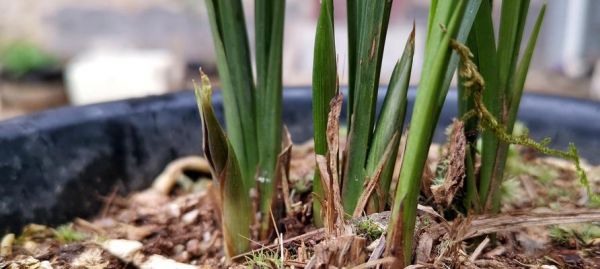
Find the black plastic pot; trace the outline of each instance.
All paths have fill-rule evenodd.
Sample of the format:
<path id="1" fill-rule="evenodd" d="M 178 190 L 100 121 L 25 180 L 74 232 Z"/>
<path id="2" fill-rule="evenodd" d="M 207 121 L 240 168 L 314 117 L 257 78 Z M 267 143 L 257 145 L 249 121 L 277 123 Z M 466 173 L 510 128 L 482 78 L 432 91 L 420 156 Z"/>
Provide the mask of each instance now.
<path id="1" fill-rule="evenodd" d="M 192 92 L 186 91 L 167 95 L 77 107 L 68 107 L 10 120 L 0 123 L 0 231 L 15 231 L 24 225 L 31 222 L 54 225 L 66 222 L 77 216 L 89 216 L 98 210 L 102 203 L 100 197 L 108 195 L 116 186 L 122 193 L 146 187 L 162 170 L 168 162 L 178 157 L 192 154 L 201 155 L 201 143 L 200 121 Z M 532 135 L 537 138 L 552 137 L 554 147 L 565 148 L 570 141 L 576 143 L 582 156 L 595 164 L 600 163 L 600 103 L 565 98 L 528 94 L 523 98 L 520 118 L 530 129 Z M 296 143 L 311 139 L 312 131 L 311 100 L 310 91 L 305 88 L 292 88 L 284 91 L 284 120 Z M 456 92 L 450 91 L 435 137 L 436 141 L 444 141 L 443 130 L 456 114 Z M 218 93 L 214 99 L 216 109 L 221 117 L 222 100 Z M 410 90 L 410 112 L 416 91 Z"/>

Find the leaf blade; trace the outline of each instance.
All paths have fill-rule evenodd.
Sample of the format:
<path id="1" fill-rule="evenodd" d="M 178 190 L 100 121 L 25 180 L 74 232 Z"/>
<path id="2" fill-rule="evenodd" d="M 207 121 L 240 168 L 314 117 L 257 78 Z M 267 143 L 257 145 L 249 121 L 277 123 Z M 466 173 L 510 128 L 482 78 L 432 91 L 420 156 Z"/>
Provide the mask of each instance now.
<path id="1" fill-rule="evenodd" d="M 313 117 L 315 153 L 319 155 L 325 155 L 327 151 L 327 128 L 328 116 L 330 109 L 330 101 L 334 98 L 338 91 L 337 82 L 337 75 L 335 43 L 333 20 L 333 0 L 323 0 L 321 3 L 321 8 L 316 31 L 313 61 L 312 90 L 312 95 L 313 105 L 312 109 Z M 321 217 L 321 203 L 316 199 L 313 200 L 313 216 L 315 224 L 319 227 L 323 226 L 323 221 Z M 321 180 L 320 172 L 316 171 L 313 180 L 313 192 L 319 197 L 324 197 Z M 316 170 L 320 169 L 316 166 Z"/>
<path id="2" fill-rule="evenodd" d="M 266 70 L 262 70 L 266 75 L 264 83 L 257 88 L 256 101 L 256 110 L 257 114 L 256 123 L 257 137 L 261 137 L 256 142 L 258 149 L 258 164 L 257 173 L 258 188 L 260 195 L 260 204 L 261 220 L 260 239 L 267 239 L 270 233 L 270 229 L 272 224 L 269 216 L 273 210 L 272 205 L 275 200 L 276 176 L 276 169 L 278 157 L 282 149 L 282 97 L 283 90 L 282 81 L 282 63 L 284 24 L 285 1 L 273 1 L 269 10 L 272 14 L 265 16 L 272 25 L 267 25 L 270 29 L 268 37 L 271 40 L 262 40 L 269 43 L 266 53 Z M 257 17 L 257 21 L 263 20 Z"/>
<path id="3" fill-rule="evenodd" d="M 248 186 L 254 181 L 254 176 L 258 158 L 256 144 L 255 111 L 254 89 L 248 42 L 241 0 L 227 1 L 227 6 L 223 8 L 223 2 L 219 0 L 207 0 L 206 2 L 213 40 L 217 56 L 217 69 L 221 78 L 224 103 L 229 104 L 224 109 L 227 128 L 232 146 L 237 155 L 243 178 Z"/>
<path id="4" fill-rule="evenodd" d="M 369 151 L 366 168 L 366 174 L 372 177 L 376 170 L 392 138 L 396 133 L 401 136 L 406 114 L 407 104 L 407 95 L 412 67 L 414 52 L 414 27 L 406 43 L 403 54 L 397 63 L 392 74 L 389 85 L 375 130 Z M 369 213 L 380 212 L 383 208 L 379 201 L 387 201 L 387 196 L 393 170 L 395 163 L 399 145 L 399 138 L 393 142 L 391 154 L 388 161 L 383 169 L 378 190 L 369 202 Z M 379 197 L 377 193 L 383 194 L 383 197 Z"/>
<path id="5" fill-rule="evenodd" d="M 383 51 L 383 47 L 391 6 L 391 0 L 369 2 L 368 6 L 364 1 L 359 28 L 359 38 L 358 59 L 356 63 L 356 77 L 354 91 L 354 97 L 357 102 L 353 103 L 352 122 L 349 130 L 347 165 L 345 169 L 342 187 L 344 209 L 348 214 L 352 214 L 361 192 L 365 175 L 367 152 L 372 134 L 374 123 L 376 98 L 379 84 L 379 73 Z"/>

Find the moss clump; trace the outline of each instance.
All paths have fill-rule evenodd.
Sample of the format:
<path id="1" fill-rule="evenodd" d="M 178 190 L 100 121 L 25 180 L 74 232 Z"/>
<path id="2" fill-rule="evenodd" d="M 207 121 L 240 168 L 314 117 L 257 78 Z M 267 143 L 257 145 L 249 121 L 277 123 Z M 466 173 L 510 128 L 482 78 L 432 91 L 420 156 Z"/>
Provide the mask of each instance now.
<path id="1" fill-rule="evenodd" d="M 520 184 L 521 184 L 520 181 L 514 178 L 510 178 L 503 181 L 501 187 L 501 198 L 502 203 L 507 204 L 511 204 L 518 203 L 520 198 L 524 195 L 523 191 Z"/>
<path id="2" fill-rule="evenodd" d="M 66 224 L 68 225 L 62 225 L 55 229 L 54 232 L 55 238 L 59 241 L 64 243 L 68 243 L 82 241 L 86 239 L 87 235 L 83 233 L 77 231 L 73 229 L 72 225 Z"/>
<path id="3" fill-rule="evenodd" d="M 472 54 L 466 46 L 454 41 L 451 47 L 457 52 L 461 59 L 458 72 L 460 77 L 465 79 L 464 86 L 468 90 L 468 94 L 472 95 L 475 109 L 463 114 L 463 121 L 475 116 L 479 121 L 478 129 L 483 130 L 487 130 L 493 133 L 500 140 L 510 145 L 522 145 L 533 149 L 543 154 L 559 157 L 573 162 L 581 185 L 585 188 L 588 195 L 592 201 L 600 202 L 600 197 L 592 191 L 587 175 L 582 167 L 579 155 L 574 143 L 570 143 L 567 150 L 559 150 L 548 147 L 551 141 L 549 137 L 540 141 L 536 141 L 528 136 L 527 132 L 521 135 L 515 135 L 508 132 L 506 126 L 498 122 L 492 113 L 488 110 L 483 101 L 483 91 L 485 87 L 484 81 L 476 66 L 471 59 Z"/>
<path id="4" fill-rule="evenodd" d="M 273 269 L 278 268 L 282 268 L 283 263 L 276 252 L 265 250 L 259 251 L 253 251 L 251 256 L 246 257 L 246 262 L 245 264 L 247 268 L 271 268 Z"/>
<path id="5" fill-rule="evenodd" d="M 600 238 L 600 226 L 593 224 L 586 223 L 582 224 L 557 225 L 550 227 L 549 234 L 551 240 L 555 243 L 564 245 L 569 244 L 578 244 L 589 245 L 593 243 Z"/>
<path id="6" fill-rule="evenodd" d="M 357 234 L 361 236 L 364 236 L 367 240 L 372 241 L 373 241 L 381 237 L 384 231 L 376 222 L 371 219 L 367 218 L 366 219 L 359 221 L 356 225 Z"/>

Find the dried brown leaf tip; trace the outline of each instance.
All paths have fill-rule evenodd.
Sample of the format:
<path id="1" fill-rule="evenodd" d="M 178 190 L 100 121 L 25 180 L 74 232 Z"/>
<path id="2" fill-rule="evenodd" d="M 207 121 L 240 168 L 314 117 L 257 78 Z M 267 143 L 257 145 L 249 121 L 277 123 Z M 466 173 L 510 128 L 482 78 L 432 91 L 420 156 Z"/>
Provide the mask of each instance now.
<path id="1" fill-rule="evenodd" d="M 459 120 L 454 120 L 447 150 L 445 156 L 440 162 L 438 166 L 438 174 L 434 180 L 434 185 L 431 186 L 431 191 L 433 195 L 435 202 L 445 207 L 449 206 L 457 192 L 462 188 L 465 175 L 465 165 L 464 163 L 467 143 L 464 134 L 464 122 Z"/>
<path id="2" fill-rule="evenodd" d="M 331 100 L 330 105 L 330 111 L 328 115 L 327 130 L 326 132 L 327 134 L 328 149 L 330 153 L 336 152 L 336 156 L 339 149 L 339 125 L 340 117 L 343 101 L 343 96 L 340 92 Z"/>
<path id="3" fill-rule="evenodd" d="M 431 189 L 432 185 L 433 186 L 435 175 L 431 168 L 432 161 L 428 158 L 425 163 L 423 174 L 421 178 L 421 191 L 427 198 L 431 198 L 433 195 Z"/>
<path id="4" fill-rule="evenodd" d="M 339 94 L 330 102 L 330 111 L 328 116 L 327 133 L 328 150 L 326 156 L 320 155 L 316 156 L 317 165 L 321 176 L 321 181 L 324 192 L 323 212 L 322 210 L 324 224 L 327 232 L 333 235 L 338 236 L 345 233 L 344 212 L 341 199 L 340 187 L 339 160 L 339 120 L 343 99 L 343 95 Z"/>

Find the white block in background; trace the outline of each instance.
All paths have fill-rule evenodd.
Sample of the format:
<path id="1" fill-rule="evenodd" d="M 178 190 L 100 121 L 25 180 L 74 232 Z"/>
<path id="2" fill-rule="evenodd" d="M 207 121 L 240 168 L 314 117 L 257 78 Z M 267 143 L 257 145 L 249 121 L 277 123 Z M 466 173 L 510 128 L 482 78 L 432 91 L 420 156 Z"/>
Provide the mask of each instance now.
<path id="1" fill-rule="evenodd" d="M 72 104 L 79 105 L 130 98 L 162 94 L 181 87 L 185 69 L 185 65 L 172 54 L 165 50 L 132 50 L 100 50 L 87 52 L 77 57 L 67 65 L 66 74 L 67 91 Z"/>

